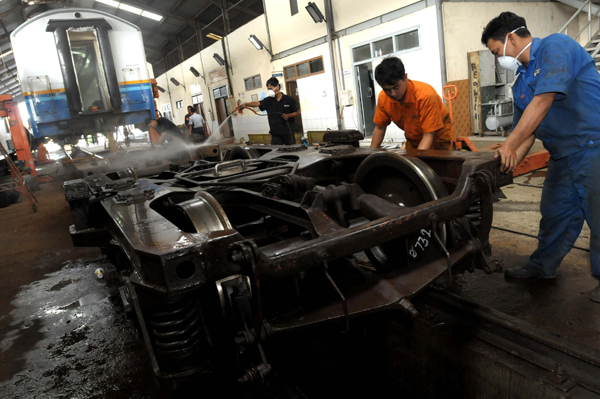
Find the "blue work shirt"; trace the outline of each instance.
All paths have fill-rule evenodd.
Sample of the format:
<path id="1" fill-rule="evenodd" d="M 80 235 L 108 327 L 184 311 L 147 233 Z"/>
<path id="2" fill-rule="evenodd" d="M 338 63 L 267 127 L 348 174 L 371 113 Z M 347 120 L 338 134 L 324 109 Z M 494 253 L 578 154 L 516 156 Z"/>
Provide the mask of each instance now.
<path id="1" fill-rule="evenodd" d="M 535 131 L 535 137 L 541 140 L 553 159 L 558 159 L 600 144 L 600 75 L 591 56 L 583 47 L 570 37 L 563 34 L 553 34 L 543 39 L 534 38 L 530 49 L 530 61 L 527 68 L 522 64 L 517 71 L 519 75 L 513 87 L 514 107 L 513 127 L 516 127 L 525 109 L 536 95 L 553 92 L 558 93 L 548 113 Z"/>

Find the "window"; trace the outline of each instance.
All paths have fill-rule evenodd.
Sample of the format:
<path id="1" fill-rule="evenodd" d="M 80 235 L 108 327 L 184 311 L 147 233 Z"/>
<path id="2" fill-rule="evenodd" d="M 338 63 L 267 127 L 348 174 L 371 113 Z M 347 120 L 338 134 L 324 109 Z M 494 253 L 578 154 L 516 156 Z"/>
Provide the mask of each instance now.
<path id="1" fill-rule="evenodd" d="M 183 108 L 183 100 L 180 100 L 176 101 L 176 108 L 178 109 Z"/>
<path id="2" fill-rule="evenodd" d="M 309 63 L 307 62 L 303 62 L 305 63 L 299 64 L 297 66 L 298 77 L 304 76 L 310 74 Z"/>
<path id="3" fill-rule="evenodd" d="M 79 88 L 82 105 L 84 113 L 93 112 L 93 108 L 100 111 L 109 109 L 108 90 L 103 71 L 102 57 L 101 57 L 96 36 L 93 32 L 87 31 L 83 32 L 68 30 L 67 33 L 70 44 L 71 54 L 74 70 L 78 82 L 86 82 L 85 87 L 81 86 Z"/>
<path id="4" fill-rule="evenodd" d="M 255 76 L 244 79 L 245 86 L 246 90 L 250 90 L 257 89 L 262 87 L 262 84 L 260 75 Z"/>
<path id="5" fill-rule="evenodd" d="M 392 37 L 374 42 L 373 43 L 373 58 L 378 57 L 384 56 L 385 55 L 392 54 L 394 51 Z"/>
<path id="6" fill-rule="evenodd" d="M 226 99 L 228 96 L 227 87 L 225 86 L 220 87 L 215 89 L 213 89 L 213 93 L 215 100 L 219 98 L 225 97 Z"/>
<path id="7" fill-rule="evenodd" d="M 397 51 L 402 51 L 413 48 L 419 47 L 419 33 L 417 29 L 412 31 L 395 36 L 396 45 Z"/>
<path id="8" fill-rule="evenodd" d="M 284 75 L 286 81 L 296 80 L 297 78 L 301 78 L 325 72 L 324 71 L 324 66 L 322 57 L 318 57 L 313 59 L 301 62 L 297 64 L 289 66 L 284 67 Z"/>
<path id="9" fill-rule="evenodd" d="M 290 0 L 291 16 L 296 15 L 298 12 L 298 5 L 297 0 Z"/>
<path id="10" fill-rule="evenodd" d="M 201 94 L 192 97 L 192 101 L 193 105 L 199 104 L 203 103 L 203 97 Z"/>
<path id="11" fill-rule="evenodd" d="M 370 59 L 371 55 L 370 44 L 367 44 L 362 46 L 354 48 L 353 51 L 352 49 L 353 53 L 354 62 L 358 62 Z"/>
<path id="12" fill-rule="evenodd" d="M 296 67 L 294 66 L 292 66 L 284 69 L 286 81 L 287 80 L 293 79 L 297 77 L 296 71 Z"/>
<path id="13" fill-rule="evenodd" d="M 413 29 L 382 38 L 377 39 L 369 43 L 360 45 L 352 48 L 353 63 L 359 63 L 392 54 L 399 53 L 420 48 L 420 41 L 419 28 L 413 28 Z"/>
<path id="14" fill-rule="evenodd" d="M 164 104 L 166 105 L 162 105 L 162 114 L 163 116 L 171 121 L 173 120 L 172 113 L 171 104 Z"/>

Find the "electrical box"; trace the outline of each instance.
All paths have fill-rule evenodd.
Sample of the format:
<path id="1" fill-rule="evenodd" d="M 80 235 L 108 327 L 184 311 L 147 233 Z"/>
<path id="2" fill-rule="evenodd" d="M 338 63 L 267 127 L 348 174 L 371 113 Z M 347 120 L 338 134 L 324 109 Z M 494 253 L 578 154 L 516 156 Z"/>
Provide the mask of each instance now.
<path id="1" fill-rule="evenodd" d="M 352 90 L 343 90 L 345 91 L 341 91 L 341 94 L 342 106 L 353 106 L 354 104 L 354 100 L 352 94 Z"/>
<path id="2" fill-rule="evenodd" d="M 226 105 L 228 114 L 231 114 L 233 110 L 237 107 L 237 102 L 235 98 L 229 98 L 227 99 L 226 100 Z"/>

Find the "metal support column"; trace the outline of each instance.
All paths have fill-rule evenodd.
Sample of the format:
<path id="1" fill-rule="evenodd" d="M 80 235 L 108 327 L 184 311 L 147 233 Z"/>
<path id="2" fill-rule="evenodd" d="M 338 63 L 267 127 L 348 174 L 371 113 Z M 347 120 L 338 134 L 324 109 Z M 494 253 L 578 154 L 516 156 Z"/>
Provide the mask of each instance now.
<path id="1" fill-rule="evenodd" d="M 342 125 L 340 105 L 339 97 L 336 74 L 333 46 L 334 25 L 332 7 L 331 0 L 325 0 L 325 14 L 327 29 L 327 36 L 329 52 L 331 73 L 332 78 L 333 82 L 335 106 L 337 123 L 337 127 L 340 131 L 342 129 Z"/>

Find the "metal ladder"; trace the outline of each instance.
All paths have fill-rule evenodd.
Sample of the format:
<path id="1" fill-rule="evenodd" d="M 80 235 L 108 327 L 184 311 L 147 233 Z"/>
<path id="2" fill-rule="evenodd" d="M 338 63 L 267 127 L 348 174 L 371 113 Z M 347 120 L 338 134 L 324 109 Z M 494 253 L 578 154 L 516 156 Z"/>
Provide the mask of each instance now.
<path id="1" fill-rule="evenodd" d="M 587 30 L 588 31 L 588 35 L 591 39 L 587 44 L 583 46 L 585 50 L 589 52 L 595 62 L 596 69 L 600 72 L 600 29 L 598 29 L 592 34 L 593 29 L 592 26 L 592 20 L 600 15 L 600 7 L 594 4 L 589 0 L 584 2 L 579 0 L 559 0 L 560 2 L 578 9 L 557 33 L 568 34 L 568 25 L 579 16 L 580 13 L 585 12 L 588 17 L 588 23 L 578 32 L 576 36 L 570 36 L 574 39 L 577 40 L 582 33 Z"/>

